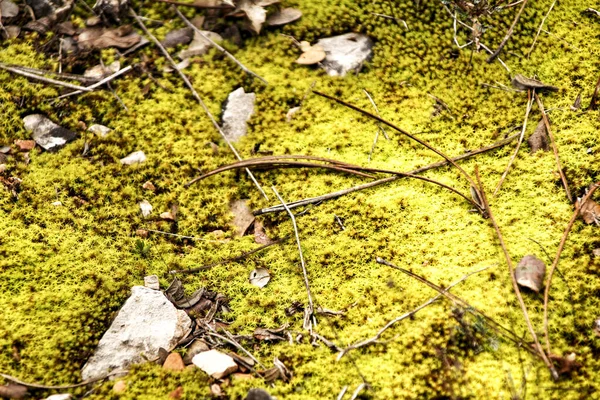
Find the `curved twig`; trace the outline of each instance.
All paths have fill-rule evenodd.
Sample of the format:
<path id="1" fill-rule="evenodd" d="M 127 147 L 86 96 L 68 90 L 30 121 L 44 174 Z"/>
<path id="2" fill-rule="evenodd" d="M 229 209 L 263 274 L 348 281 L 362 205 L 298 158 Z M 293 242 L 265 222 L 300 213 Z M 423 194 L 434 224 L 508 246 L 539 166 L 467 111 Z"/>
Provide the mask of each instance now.
<path id="1" fill-rule="evenodd" d="M 490 56 L 486 61 L 489 63 L 493 62 L 495 58 L 499 55 L 501 51 L 508 41 L 511 36 L 518 21 L 528 1 L 529 0 L 524 0 L 523 3 L 505 36 L 499 46 Z"/>
<path id="2" fill-rule="evenodd" d="M 596 190 L 600 187 L 600 182 L 597 182 L 591 186 L 587 194 L 583 198 L 583 199 L 576 204 L 575 210 L 564 232 L 558 247 L 557 253 L 548 273 L 548 279 L 544 293 L 544 332 L 548 354 L 550 354 L 550 346 L 548 328 L 548 310 L 549 294 L 551 286 L 553 274 L 558 265 L 562 251 L 569 233 L 583 206 L 591 197 Z"/>
<path id="3" fill-rule="evenodd" d="M 19 380 L 19 379 L 4 373 L 0 373 L 0 377 L 20 385 L 25 386 L 29 388 L 51 390 L 58 390 L 71 389 L 80 387 L 106 379 L 111 376 L 123 373 L 125 371 L 116 371 L 100 377 L 87 380 L 76 384 L 64 385 L 46 385 L 34 383 L 30 383 Z"/>

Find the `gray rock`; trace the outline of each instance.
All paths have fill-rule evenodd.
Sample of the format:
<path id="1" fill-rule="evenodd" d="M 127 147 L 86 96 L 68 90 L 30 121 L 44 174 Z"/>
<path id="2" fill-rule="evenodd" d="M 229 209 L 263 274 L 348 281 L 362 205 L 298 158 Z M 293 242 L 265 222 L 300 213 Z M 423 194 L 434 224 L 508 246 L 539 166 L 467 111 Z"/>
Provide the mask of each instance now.
<path id="1" fill-rule="evenodd" d="M 32 137 L 36 143 L 46 150 L 55 150 L 73 140 L 77 137 L 76 133 L 62 127 L 56 124 L 46 117 L 40 114 L 33 114 L 25 117 L 23 119 L 25 129 L 32 133 Z"/>
<path id="2" fill-rule="evenodd" d="M 101 137 L 105 137 L 113 130 L 105 126 L 98 124 L 92 124 L 87 130 Z"/>
<path id="3" fill-rule="evenodd" d="M 223 122 L 223 131 L 225 135 L 230 141 L 234 142 L 238 141 L 241 137 L 245 136 L 247 132 L 247 122 L 254 111 L 255 93 L 245 93 L 244 89 L 240 87 L 229 94 L 226 104 L 225 104 L 222 118 Z"/>
<path id="4" fill-rule="evenodd" d="M 343 35 L 328 38 L 320 39 L 316 44 L 321 46 L 326 51 L 326 58 L 322 62 L 323 67 L 330 76 L 345 76 L 348 71 L 359 71 L 365 61 L 367 61 L 372 55 L 373 42 L 367 35 L 354 33 L 348 33 Z"/>
<path id="5" fill-rule="evenodd" d="M 233 358 L 228 355 L 215 350 L 210 350 L 208 351 L 202 352 L 194 356 L 192 360 L 193 364 L 200 368 L 206 373 L 216 379 L 221 379 L 238 370 L 238 366 L 233 359 Z"/>
<path id="6" fill-rule="evenodd" d="M 82 379 L 87 380 L 101 377 L 114 370 L 127 369 L 130 365 L 144 362 L 158 357 L 160 348 L 169 350 L 173 348 L 191 327 L 191 320 L 183 310 L 177 310 L 162 292 L 136 285 L 132 290 L 132 294 L 126 301 L 108 330 L 101 339 L 95 352 L 82 369 Z"/>

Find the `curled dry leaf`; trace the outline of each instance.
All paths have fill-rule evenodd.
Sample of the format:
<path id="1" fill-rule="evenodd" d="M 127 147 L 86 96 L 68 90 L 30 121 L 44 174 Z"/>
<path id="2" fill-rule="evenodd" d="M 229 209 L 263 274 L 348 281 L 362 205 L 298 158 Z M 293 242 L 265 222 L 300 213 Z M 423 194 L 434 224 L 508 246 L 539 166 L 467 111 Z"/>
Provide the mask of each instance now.
<path id="1" fill-rule="evenodd" d="M 179 29 L 173 30 L 166 34 L 165 38 L 160 43 L 166 48 L 172 48 L 177 46 L 177 45 L 190 43 L 194 37 L 194 31 L 190 28 L 183 28 Z"/>
<path id="2" fill-rule="evenodd" d="M 266 20 L 267 13 L 264 7 L 278 2 L 279 1 L 270 1 L 240 0 L 237 5 L 236 9 L 230 14 L 234 16 L 241 15 L 245 15 L 249 22 L 250 29 L 257 34 L 260 33 L 263 24 Z"/>
<path id="3" fill-rule="evenodd" d="M 310 65 L 315 64 L 324 60 L 326 56 L 324 49 L 319 45 L 315 45 L 311 46 L 308 42 L 304 41 L 300 43 L 301 49 L 303 53 L 295 62 L 302 65 Z"/>
<path id="4" fill-rule="evenodd" d="M 270 16 L 267 20 L 267 25 L 272 26 L 277 26 L 284 25 L 297 20 L 301 18 L 302 14 L 300 10 L 292 8 L 283 8 Z"/>
<path id="5" fill-rule="evenodd" d="M 249 280 L 251 284 L 260 288 L 262 288 L 266 286 L 270 280 L 270 274 L 268 270 L 264 268 L 257 268 L 250 273 Z"/>
<path id="6" fill-rule="evenodd" d="M 236 229 L 236 236 L 244 236 L 253 223 L 255 218 L 247 204 L 247 199 L 233 201 L 230 205 L 230 210 L 234 217 L 232 222 Z"/>
<path id="7" fill-rule="evenodd" d="M 0 3 L 0 16 L 3 18 L 11 18 L 17 16 L 19 12 L 19 8 L 16 4 L 9 0 L 1 0 Z"/>
<path id="8" fill-rule="evenodd" d="M 132 30 L 131 26 L 127 25 L 122 26 L 114 29 L 99 28 L 95 27 L 85 29 L 79 36 L 77 40 L 80 47 L 87 50 L 100 49 L 114 47 L 124 49 L 129 48 L 139 43 L 141 39 L 141 36 Z"/>
<path id="9" fill-rule="evenodd" d="M 262 374 L 266 382 L 270 383 L 276 381 L 274 380 L 280 379 L 287 383 L 292 377 L 292 375 L 288 368 L 276 357 L 274 359 L 274 367 L 262 372 Z"/>
<path id="10" fill-rule="evenodd" d="M 519 285 L 525 287 L 529 288 L 535 292 L 539 292 L 543 286 L 543 281 L 545 273 L 546 267 L 543 261 L 542 261 L 533 255 L 525 255 L 515 268 L 515 277 Z"/>
<path id="11" fill-rule="evenodd" d="M 531 152 L 532 154 L 540 150 L 549 151 L 550 149 L 549 143 L 546 126 L 542 118 L 538 124 L 533 134 L 529 137 L 528 142 L 530 146 Z"/>
<path id="12" fill-rule="evenodd" d="M 129 0 L 97 0 L 93 8 L 95 12 L 117 22 L 120 22 L 120 17 L 124 15 L 129 5 Z"/>
<path id="13" fill-rule="evenodd" d="M 28 395 L 28 391 L 27 387 L 21 385 L 13 384 L 6 385 L 0 386 L 0 397 L 10 399 L 25 399 Z"/>
<path id="14" fill-rule="evenodd" d="M 600 226 L 600 205 L 591 199 L 588 199 L 586 203 L 582 206 L 580 210 L 580 214 L 586 224 L 590 224 L 594 223 Z M 581 199 L 577 199 L 577 204 L 581 203 Z"/>
<path id="15" fill-rule="evenodd" d="M 33 114 L 25 117 L 23 119 L 25 129 L 32 132 L 32 136 L 36 143 L 46 150 L 55 150 L 69 142 L 75 139 L 77 135 L 73 132 L 58 125 L 46 117 L 40 114 Z"/>
<path id="16" fill-rule="evenodd" d="M 538 91 L 558 91 L 558 88 L 554 86 L 544 84 L 544 83 L 538 80 L 526 77 L 518 73 L 511 81 L 512 86 L 520 90 L 527 90 L 534 89 Z"/>
<path id="17" fill-rule="evenodd" d="M 582 367 L 580 363 L 576 361 L 576 353 L 571 353 L 561 357 L 562 356 L 551 354 L 550 353 L 549 357 L 554 364 L 559 375 L 567 374 L 567 375 Z"/>

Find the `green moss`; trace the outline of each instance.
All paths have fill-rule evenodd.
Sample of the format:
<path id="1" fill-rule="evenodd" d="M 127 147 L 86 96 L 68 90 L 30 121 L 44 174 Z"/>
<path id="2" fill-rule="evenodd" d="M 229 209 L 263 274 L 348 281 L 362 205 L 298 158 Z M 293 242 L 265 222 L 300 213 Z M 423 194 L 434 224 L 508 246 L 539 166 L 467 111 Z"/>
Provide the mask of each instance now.
<path id="1" fill-rule="evenodd" d="M 55 154 L 33 150 L 27 166 L 20 157 L 11 158 L 6 175 L 23 179 L 18 200 L 7 191 L 0 191 L 0 370 L 27 380 L 59 385 L 79 381 L 79 371 L 133 286 L 142 283 L 144 275 L 157 273 L 166 288 L 171 269 L 190 268 L 231 257 L 256 246 L 250 237 L 215 243 L 212 231 L 223 230 L 233 238 L 228 205 L 231 199 L 248 198 L 254 208 L 275 204 L 264 200 L 243 173 L 228 172 L 186 189 L 183 184 L 197 174 L 234 161 L 203 112 L 174 74 L 156 77 L 165 90 L 144 74 L 120 79 L 113 84 L 130 111 L 126 113 L 108 91 L 52 103 L 60 90 L 0 72 L 0 145 L 28 137 L 20 119 L 28 113 L 42 112 L 81 136 Z M 438 3 L 396 5 L 396 14 L 407 21 L 409 31 L 371 13 L 391 14 L 388 1 L 342 1 L 325 6 L 317 0 L 288 3 L 299 6 L 305 14 L 299 22 L 247 40 L 241 48 L 229 47 L 238 59 L 269 81 L 266 87 L 244 75 L 233 63 L 214 51 L 185 70 L 215 116 L 230 91 L 241 86 L 258 94 L 249 134 L 236 147 L 247 158 L 256 144 L 275 154 L 313 154 L 366 165 L 376 127 L 372 121 L 316 96 L 309 96 L 290 124 L 285 121 L 286 110 L 299 104 L 314 80 L 317 88 L 370 110 L 364 87 L 374 96 L 382 116 L 425 139 L 448 154 L 456 154 L 494 142 L 511 127 L 523 123 L 526 96 L 481 85 L 509 82 L 509 76 L 499 63 L 486 64 L 486 55 L 452 47 L 452 21 Z M 443 286 L 478 268 L 492 266 L 454 289 L 456 294 L 521 335 L 526 331 L 493 230 L 457 196 L 420 181 L 402 180 L 319 205 L 298 219 L 313 294 L 319 306 L 347 310 L 346 316 L 320 320 L 319 332 L 342 346 L 373 336 L 388 320 L 407 312 L 436 294 L 431 289 L 373 261 L 377 255 L 410 269 Z M 507 371 L 520 383 L 524 364 L 531 398 L 577 398 L 585 389 L 598 389 L 599 345 L 589 326 L 597 316 L 599 260 L 591 258 L 591 249 L 599 246 L 596 227 L 575 223 L 559 266 L 571 290 L 555 276 L 551 301 L 550 333 L 554 353 L 575 352 L 583 367 L 569 379 L 553 384 L 542 364 L 500 339 L 499 347 L 475 354 L 452 315 L 452 305 L 441 302 L 400 323 L 381 338 L 389 342 L 353 352 L 355 363 L 373 387 L 372 398 L 481 398 L 489 392 L 508 399 Z M 598 177 L 598 112 L 570 111 L 569 107 L 580 92 L 586 107 L 597 79 L 598 51 L 597 22 L 578 13 L 589 4 L 575 0 L 557 4 L 547 21 L 547 29 L 566 43 L 542 33 L 530 59 L 523 57 L 550 2 L 529 4 L 501 58 L 517 73 L 536 76 L 562 90 L 543 97 L 572 190 L 578 196 Z M 301 315 L 288 317 L 283 310 L 293 302 L 306 300 L 295 244 L 291 241 L 240 261 L 182 278 L 189 290 L 204 286 L 231 298 L 233 332 L 250 333 L 256 327 L 276 327 L 288 321 L 301 332 Z M 526 143 L 492 206 L 514 260 L 532 252 L 542 256 L 535 239 L 553 255 L 572 211 L 562 191 L 551 152 L 529 155 Z M 295 374 L 290 383 L 268 388 L 275 396 L 292 399 L 334 397 L 346 384 L 354 388 L 362 381 L 348 357 L 338 362 L 328 348 L 314 346 L 303 344 L 263 344 L 252 349 L 265 364 L 278 356 Z M 298 52 L 281 32 L 309 41 L 351 30 L 367 33 L 376 41 L 374 58 L 357 77 L 331 78 L 319 69 L 293 64 Z M 170 375 L 154 365 L 139 366 L 127 377 L 128 391 L 120 398 L 164 398 L 179 385 L 188 399 L 208 396 L 208 380 L 199 370 Z M 315 196 L 364 182 L 359 178 L 311 170 L 285 170 L 256 173 L 265 189 L 274 184 L 287 201 Z M 389 130 L 391 141 L 380 139 L 369 166 L 406 171 L 439 160 L 434 153 Z M 515 147 L 510 146 L 462 163 L 469 173 L 478 164 L 487 189 L 492 192 Z M 14 41 L 0 50 L 0 62 L 47 68 L 55 63 L 35 53 L 31 43 Z M 151 248 L 146 257 L 136 250 L 135 229 L 146 227 L 209 239 L 193 242 L 153 235 L 145 241 Z M 497 46 L 513 18 L 514 9 L 491 16 L 483 40 L 488 47 Z M 178 203 L 178 221 L 174 224 L 141 218 L 138 203 L 146 198 L 154 207 L 154 216 Z M 91 137 L 89 155 L 81 157 L 85 135 L 80 122 L 105 124 L 115 130 L 106 138 Z M 284 214 L 261 216 L 271 238 L 293 232 L 289 219 Z M 468 186 L 455 170 L 445 168 L 425 174 L 468 193 Z M 250 387 L 267 387 L 263 381 L 234 379 L 223 389 L 232 398 L 242 397 Z M 272 271 L 272 281 L 262 291 L 247 283 L 248 272 L 260 265 Z M 524 295 L 535 325 L 541 330 L 541 297 L 528 293 Z M 149 160 L 140 166 L 122 167 L 117 160 L 136 150 L 144 150 Z M 166 5 L 154 4 L 144 12 L 148 18 L 172 18 Z M 447 102 L 450 110 L 433 117 L 434 103 L 429 93 Z M 110 398 L 112 383 L 105 383 L 90 398 Z M 154 32 L 160 37 L 181 24 L 171 19 Z M 132 61 L 157 58 L 155 48 L 146 47 Z M 527 132 L 532 132 L 540 115 L 534 108 Z M 155 194 L 141 189 L 147 179 L 157 186 Z M 117 59 L 113 51 L 101 52 L 105 63 Z M 343 218 L 346 230 L 340 231 L 333 214 Z M 207 143 L 219 143 L 218 155 Z"/>

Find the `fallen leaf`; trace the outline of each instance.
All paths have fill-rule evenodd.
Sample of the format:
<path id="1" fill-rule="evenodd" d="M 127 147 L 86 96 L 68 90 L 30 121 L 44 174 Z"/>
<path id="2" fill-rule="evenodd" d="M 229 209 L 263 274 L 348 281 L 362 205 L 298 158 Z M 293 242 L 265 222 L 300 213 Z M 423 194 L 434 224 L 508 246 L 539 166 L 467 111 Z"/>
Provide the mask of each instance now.
<path id="1" fill-rule="evenodd" d="M 165 292 L 165 296 L 178 308 L 187 308 L 192 307 L 198 303 L 202 298 L 205 292 L 204 288 L 199 289 L 189 296 L 185 296 L 183 285 L 179 279 L 175 278 Z"/>
<path id="2" fill-rule="evenodd" d="M 292 375 L 288 368 L 276 357 L 274 359 L 274 367 L 262 372 L 263 377 L 267 383 L 271 383 L 278 379 L 280 379 L 287 383 L 291 379 Z"/>
<path id="3" fill-rule="evenodd" d="M 540 150 L 549 151 L 550 149 L 546 127 L 543 118 L 538 124 L 533 134 L 529 137 L 528 141 L 532 154 Z"/>
<path id="4" fill-rule="evenodd" d="M 570 107 L 572 111 L 577 111 L 581 106 L 581 93 L 579 93 L 576 98 L 572 106 Z"/>
<path id="5" fill-rule="evenodd" d="M 149 234 L 149 231 L 144 229 L 140 229 L 136 230 L 136 236 L 144 238 L 147 238 Z"/>
<path id="6" fill-rule="evenodd" d="M 115 47 L 125 49 L 129 48 L 139 43 L 141 39 L 141 36 L 132 30 L 131 26 L 127 25 L 122 26 L 114 29 L 99 28 L 95 27 L 86 29 L 81 33 L 77 39 L 79 46 L 83 49 L 91 50 L 94 49 L 101 49 Z"/>
<path id="7" fill-rule="evenodd" d="M 549 357 L 554 364 L 559 375 L 567 374 L 567 375 L 582 367 L 582 365 L 576 361 L 576 353 L 571 353 L 561 357 L 561 356 L 550 354 Z"/>
<path id="8" fill-rule="evenodd" d="M 182 28 L 180 29 L 173 30 L 167 33 L 165 37 L 160 43 L 166 48 L 170 48 L 178 46 L 176 45 L 186 44 L 190 43 L 194 37 L 194 32 L 192 28 Z"/>
<path id="9" fill-rule="evenodd" d="M 234 217 L 232 222 L 236 229 L 236 235 L 241 237 L 245 235 L 248 230 L 253 223 L 255 218 L 247 204 L 247 199 L 233 201 L 230 206 L 230 210 Z"/>
<path id="10" fill-rule="evenodd" d="M 538 293 L 543 286 L 543 281 L 546 269 L 545 263 L 533 255 L 525 255 L 519 262 L 516 267 L 514 272 L 517 283 L 521 286 L 526 287 Z"/>
<path id="11" fill-rule="evenodd" d="M 13 384 L 7 384 L 9 385 L 0 386 L 0 397 L 10 399 L 22 399 L 28 396 L 28 391 L 27 387 L 21 385 Z"/>
<path id="12" fill-rule="evenodd" d="M 276 329 L 260 328 L 256 328 L 253 334 L 254 338 L 261 341 L 283 341 L 287 339 L 282 335 L 289 326 L 289 324 L 285 324 L 280 327 Z"/>
<path id="13" fill-rule="evenodd" d="M 107 66 L 102 65 L 100 64 L 95 66 L 88 69 L 84 72 L 84 76 L 87 77 L 93 78 L 99 81 L 104 78 L 120 70 L 120 61 L 115 61 Z"/>
<path id="14" fill-rule="evenodd" d="M 143 200 L 143 201 L 139 203 L 140 208 L 142 213 L 142 215 L 144 218 L 148 217 L 151 213 L 153 208 L 151 204 L 146 200 Z"/>
<path id="15" fill-rule="evenodd" d="M 120 160 L 121 164 L 126 165 L 132 165 L 138 163 L 143 163 L 147 160 L 145 153 L 142 151 L 136 151 L 132 153 L 125 157 Z"/>
<path id="16" fill-rule="evenodd" d="M 287 316 L 291 316 L 299 312 L 303 312 L 304 308 L 304 307 L 302 303 L 298 301 L 294 301 L 291 305 L 291 306 L 285 309 L 285 313 Z"/>
<path id="17" fill-rule="evenodd" d="M 584 205 L 580 208 L 580 214 L 586 224 L 590 224 L 595 223 L 600 226 L 600 205 L 591 199 L 588 199 Z M 576 204 L 580 205 L 581 199 L 578 199 Z"/>
<path id="18" fill-rule="evenodd" d="M 2 32 L 7 35 L 6 39 L 13 39 L 18 37 L 21 31 L 21 27 L 14 25 L 10 25 L 5 27 L 5 32 Z"/>
<path id="19" fill-rule="evenodd" d="M 96 0 L 93 10 L 98 14 L 106 16 L 107 18 L 117 22 L 121 22 L 120 21 L 121 16 L 124 16 L 129 6 L 129 0 Z"/>
<path id="20" fill-rule="evenodd" d="M 284 8 L 279 10 L 270 16 L 267 20 L 267 25 L 272 26 L 277 26 L 284 25 L 297 20 L 301 18 L 302 14 L 300 10 L 292 8 Z"/>
<path id="21" fill-rule="evenodd" d="M 189 45 L 187 49 L 181 51 L 178 55 L 182 60 L 195 56 L 202 55 L 208 52 L 208 50 L 212 47 L 212 43 L 208 40 L 207 40 L 200 34 L 194 30 L 194 36 L 192 41 Z M 201 31 L 204 35 L 214 42 L 221 42 L 223 39 L 219 34 L 209 31 Z"/>
<path id="22" fill-rule="evenodd" d="M 190 65 L 190 60 L 189 58 L 185 58 L 184 60 L 176 64 L 174 69 L 170 64 L 164 66 L 163 69 L 164 72 L 169 73 L 173 72 L 176 70 L 180 71 L 186 68 Z"/>
<path id="23" fill-rule="evenodd" d="M 558 91 L 558 88 L 550 85 L 547 85 L 540 81 L 535 79 L 525 77 L 521 74 L 517 74 L 511 81 L 512 86 L 520 90 L 525 90 L 534 89 L 538 91 Z"/>
<path id="24" fill-rule="evenodd" d="M 273 243 L 273 242 L 268 236 L 265 231 L 263 224 L 259 221 L 255 219 L 254 226 L 254 238 L 256 243 L 263 245 L 265 245 Z"/>
<path id="25" fill-rule="evenodd" d="M 264 268 L 258 268 L 254 270 L 250 273 L 250 275 L 249 280 L 251 284 L 260 288 L 262 288 L 266 286 L 270 280 L 270 275 L 268 270 Z"/>
<path id="26" fill-rule="evenodd" d="M 151 181 L 146 181 L 142 186 L 143 189 L 149 190 L 154 192 L 157 189 Z"/>
<path id="27" fill-rule="evenodd" d="M 2 18 L 11 18 L 17 16 L 19 12 L 19 8 L 16 4 L 9 0 L 4 0 L 0 1 L 0 14 Z"/>
<path id="28" fill-rule="evenodd" d="M 266 20 L 267 11 L 263 7 L 278 3 L 280 0 L 265 0 L 261 1 L 251 0 L 240 0 L 237 5 L 237 8 L 228 15 L 234 16 L 245 15 L 250 23 L 250 27 L 256 34 L 260 33 L 263 24 Z"/>
<path id="29" fill-rule="evenodd" d="M 295 62 L 299 64 L 306 65 L 311 65 L 320 62 L 326 58 L 326 54 L 322 46 L 316 45 L 311 46 L 308 42 L 303 41 L 301 44 L 301 49 L 303 52 L 299 58 Z"/>

